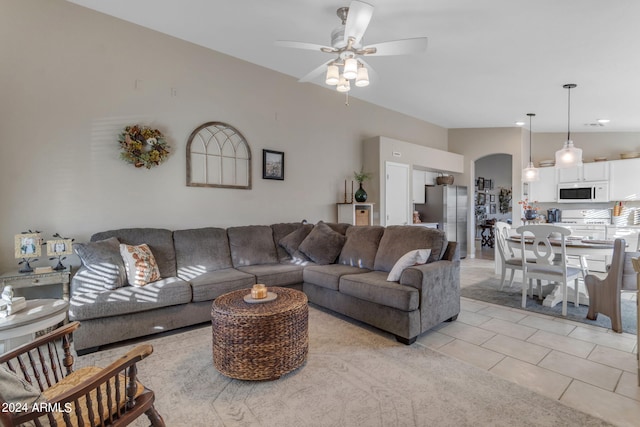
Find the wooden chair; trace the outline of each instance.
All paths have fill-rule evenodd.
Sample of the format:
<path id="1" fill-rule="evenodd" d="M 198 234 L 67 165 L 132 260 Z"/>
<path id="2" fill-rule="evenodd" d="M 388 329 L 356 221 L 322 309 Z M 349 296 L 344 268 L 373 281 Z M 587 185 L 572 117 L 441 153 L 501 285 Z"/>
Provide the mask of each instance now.
<path id="1" fill-rule="evenodd" d="M 511 230 L 511 225 L 503 222 L 496 222 L 495 227 L 495 238 L 498 251 L 501 261 L 502 268 L 501 269 L 501 280 L 500 291 L 504 286 L 507 268 L 511 271 L 509 282 L 509 287 L 512 286 L 514 279 L 515 271 L 523 271 L 522 259 L 515 256 L 513 249 L 508 244 L 507 239 L 509 236 L 509 230 Z"/>
<path id="2" fill-rule="evenodd" d="M 74 371 L 74 358 L 70 349 L 72 332 L 81 325 L 77 322 L 73 322 L 0 356 L 0 366 L 5 384 L 7 376 L 17 384 L 7 384 L 0 399 L 3 408 L 13 408 L 18 410 L 0 412 L 0 425 L 10 427 L 26 424 L 38 426 L 126 426 L 145 413 L 152 425 L 164 427 L 164 421 L 154 407 L 154 393 L 137 381 L 137 363 L 152 353 L 153 349 L 150 345 L 140 345 L 127 353 L 106 368 L 86 367 Z M 5 402 L 6 391 L 15 389 L 34 394 L 29 398 L 27 406 L 18 406 L 16 402 Z"/>
<path id="3" fill-rule="evenodd" d="M 525 256 L 522 257 L 523 275 L 523 282 L 532 286 L 532 280 L 536 278 L 540 289 L 542 280 L 561 284 L 563 296 L 562 305 L 562 315 L 567 316 L 568 282 L 573 279 L 575 288 L 574 302 L 575 306 L 579 306 L 578 297 L 578 280 L 582 273 L 580 268 L 571 267 L 567 265 L 566 244 L 566 238 L 572 231 L 564 227 L 545 224 L 537 224 L 517 227 L 517 233 L 521 235 L 521 244 L 522 254 L 526 253 L 527 235 L 533 235 L 533 240 L 530 249 L 535 257 L 535 262 Z M 560 246 L 555 251 L 550 241 L 551 235 L 559 237 Z M 523 285 L 522 294 L 522 308 L 526 308 L 526 299 L 527 287 Z"/>
<path id="4" fill-rule="evenodd" d="M 589 296 L 589 310 L 586 318 L 592 320 L 596 320 L 600 312 L 611 319 L 611 329 L 616 332 L 622 333 L 621 308 L 621 292 L 628 291 L 636 292 L 638 289 L 638 276 L 635 270 L 635 263 L 634 258 L 639 256 L 640 252 L 625 252 L 626 244 L 625 239 L 616 239 L 614 243 L 614 249 L 610 267 L 605 278 L 601 279 L 593 275 L 586 275 L 585 282 Z"/>

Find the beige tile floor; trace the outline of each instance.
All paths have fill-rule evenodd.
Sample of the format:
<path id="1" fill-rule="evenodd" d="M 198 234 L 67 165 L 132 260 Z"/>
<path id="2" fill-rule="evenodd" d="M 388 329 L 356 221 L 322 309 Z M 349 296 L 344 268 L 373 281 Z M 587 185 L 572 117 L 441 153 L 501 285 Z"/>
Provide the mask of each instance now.
<path id="1" fill-rule="evenodd" d="M 601 418 L 615 425 L 624 426 L 640 426 L 640 389 L 637 382 L 637 336 L 632 334 L 618 334 L 610 330 L 563 319 L 463 298 L 461 312 L 456 322 L 446 323 L 418 338 L 418 343 L 474 365 L 541 394 L 557 400 L 569 406 Z M 475 258 L 461 260 L 461 287 L 467 286 L 494 274 L 492 260 Z"/>

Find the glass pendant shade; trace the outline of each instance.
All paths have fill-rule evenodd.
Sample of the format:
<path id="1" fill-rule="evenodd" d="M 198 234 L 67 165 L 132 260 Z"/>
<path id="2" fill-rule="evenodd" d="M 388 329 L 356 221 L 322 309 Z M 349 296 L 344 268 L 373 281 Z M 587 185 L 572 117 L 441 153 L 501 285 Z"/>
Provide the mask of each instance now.
<path id="1" fill-rule="evenodd" d="M 342 76 L 337 86 L 337 91 L 340 92 L 348 92 L 350 89 L 350 84 L 348 80 L 343 76 Z"/>
<path id="2" fill-rule="evenodd" d="M 356 59 L 354 58 L 349 58 L 345 60 L 343 75 L 347 80 L 351 80 L 356 78 L 357 76 L 358 67 L 358 63 Z"/>
<path id="3" fill-rule="evenodd" d="M 582 149 L 576 148 L 574 145 L 572 140 L 567 140 L 564 144 L 563 148 L 555 152 L 555 168 L 568 168 L 575 167 L 583 165 L 582 156 Z"/>
<path id="4" fill-rule="evenodd" d="M 363 66 L 358 69 L 355 85 L 359 87 L 365 87 L 369 85 L 369 80 L 368 71 L 366 67 Z"/>
<path id="5" fill-rule="evenodd" d="M 332 64 L 327 67 L 326 79 L 325 83 L 328 85 L 332 85 L 333 86 L 338 84 L 339 82 L 339 68 L 336 64 Z"/>
<path id="6" fill-rule="evenodd" d="M 539 169 L 535 168 L 533 162 L 529 162 L 526 168 L 523 169 L 522 174 L 522 181 L 525 182 L 530 182 L 539 181 L 540 177 L 539 176 Z"/>

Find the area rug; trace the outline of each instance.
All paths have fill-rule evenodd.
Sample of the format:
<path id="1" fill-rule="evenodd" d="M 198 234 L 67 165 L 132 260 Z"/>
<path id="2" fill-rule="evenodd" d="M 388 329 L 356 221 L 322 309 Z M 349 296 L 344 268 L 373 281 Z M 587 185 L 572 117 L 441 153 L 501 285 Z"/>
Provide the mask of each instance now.
<path id="1" fill-rule="evenodd" d="M 461 289 L 461 296 L 495 304 L 515 308 L 521 308 L 521 289 L 516 282 L 510 289 L 507 282 L 501 291 L 499 278 L 488 278 L 472 285 L 466 286 Z M 576 308 L 571 301 L 567 305 L 567 319 L 605 328 L 611 328 L 611 322 L 608 316 L 599 313 L 597 320 L 593 321 L 586 318 L 588 310 L 588 306 L 581 305 Z M 621 312 L 623 331 L 633 334 L 637 334 L 637 310 L 635 301 L 626 300 L 622 300 L 621 305 Z M 534 298 L 527 297 L 527 303 L 526 310 L 529 310 L 557 317 L 565 317 L 561 315 L 562 303 L 552 307 L 543 306 L 541 301 L 536 297 Z"/>
<path id="2" fill-rule="evenodd" d="M 217 372 L 212 364 L 211 327 L 207 326 L 146 341 L 154 346 L 154 353 L 139 364 L 139 379 L 156 393 L 156 407 L 169 426 L 349 426 L 604 426 L 606 422 L 502 379 L 488 372 L 416 344 L 408 346 L 397 343 L 391 336 L 310 306 L 309 332 L 310 344 L 308 360 L 301 368 L 274 381 L 251 382 L 230 379 Z M 105 366 L 125 353 L 133 344 L 83 356 L 78 359 L 78 365 L 95 364 Z M 133 425 L 149 425 L 144 417 Z"/>

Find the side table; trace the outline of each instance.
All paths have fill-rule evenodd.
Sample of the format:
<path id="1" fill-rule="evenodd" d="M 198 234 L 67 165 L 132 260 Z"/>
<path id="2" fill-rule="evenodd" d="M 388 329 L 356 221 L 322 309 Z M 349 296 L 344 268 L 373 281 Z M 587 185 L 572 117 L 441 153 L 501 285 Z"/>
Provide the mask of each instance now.
<path id="1" fill-rule="evenodd" d="M 308 307 L 306 294 L 294 289 L 279 287 L 269 287 L 268 291 L 277 294 L 277 299 L 262 303 L 246 303 L 242 297 L 251 293 L 250 289 L 238 290 L 219 296 L 213 301 L 212 308 L 213 360 L 215 368 L 228 377 L 245 380 L 273 380 L 300 367 L 306 361 L 308 350 Z"/>
<path id="2" fill-rule="evenodd" d="M 62 286 L 62 296 L 65 301 L 69 301 L 69 291 L 71 271 L 69 266 L 63 270 L 61 270 L 38 274 L 34 273 L 25 273 L 11 272 L 0 275 L 0 293 L 4 286 L 10 285 L 15 289 L 50 285 L 61 284 Z"/>
<path id="3" fill-rule="evenodd" d="M 5 318 L 0 318 L 0 342 L 4 347 L 1 352 L 6 352 L 33 339 L 36 332 L 43 330 L 56 325 L 66 319 L 69 303 L 59 299 L 36 299 L 34 300 L 27 300 L 27 307 L 20 311 Z"/>

